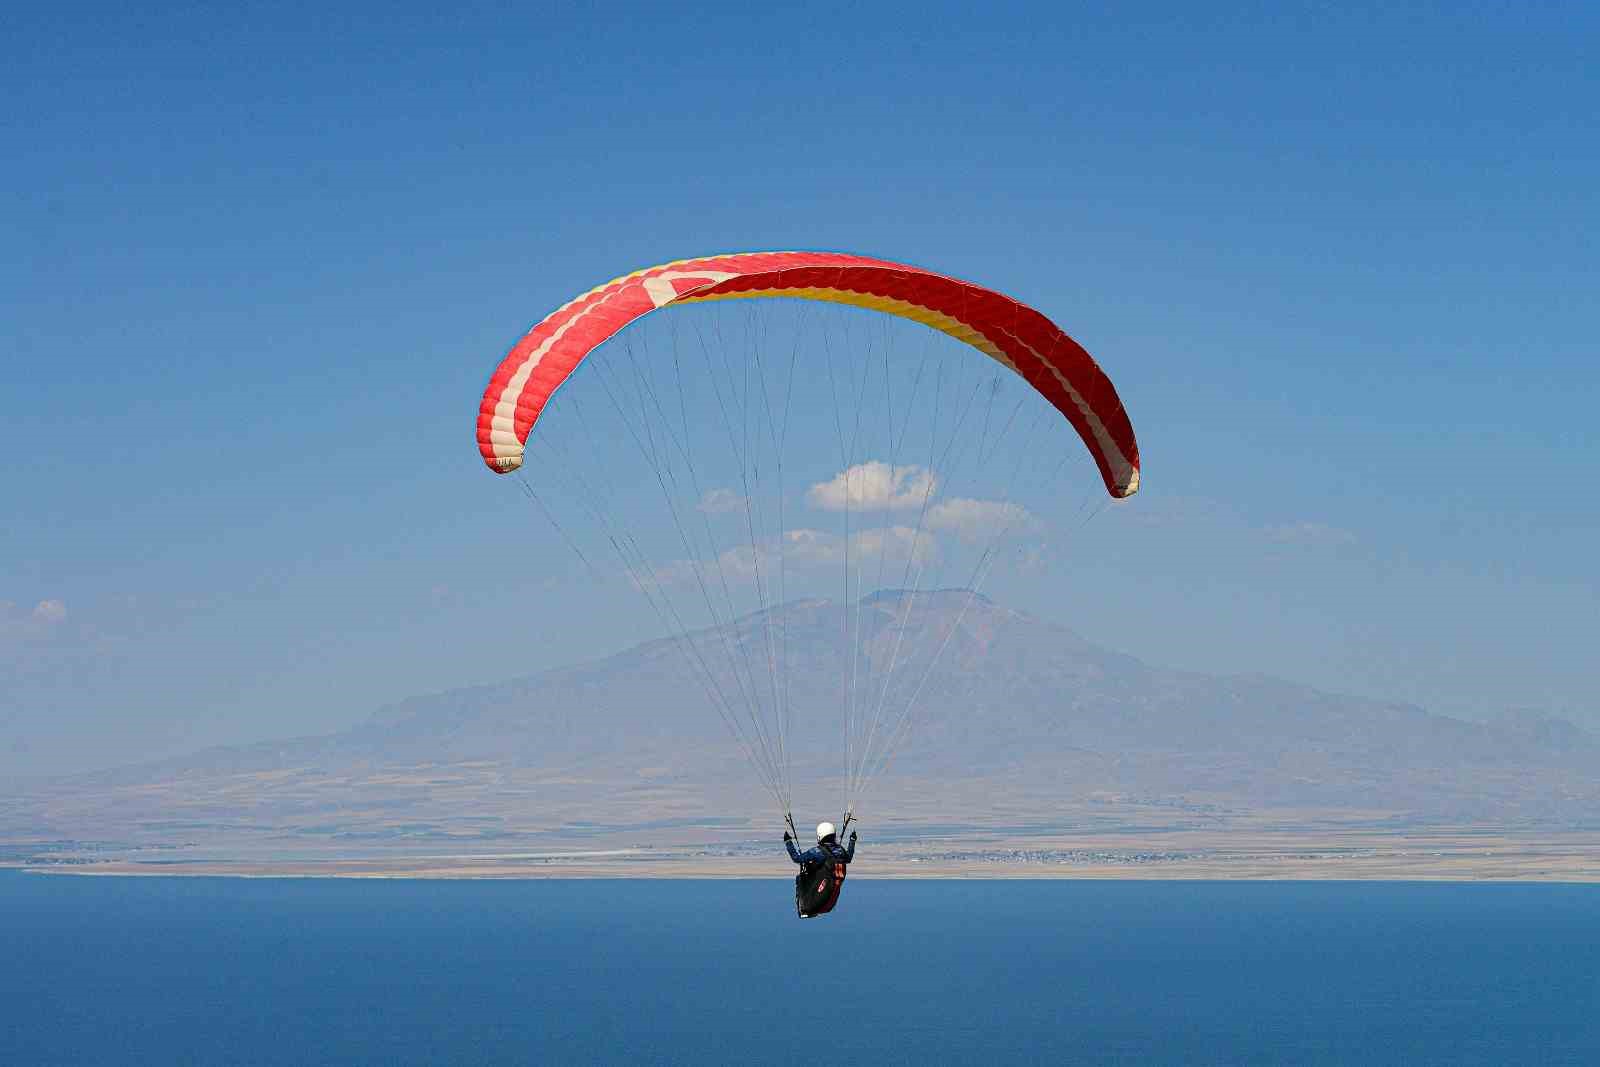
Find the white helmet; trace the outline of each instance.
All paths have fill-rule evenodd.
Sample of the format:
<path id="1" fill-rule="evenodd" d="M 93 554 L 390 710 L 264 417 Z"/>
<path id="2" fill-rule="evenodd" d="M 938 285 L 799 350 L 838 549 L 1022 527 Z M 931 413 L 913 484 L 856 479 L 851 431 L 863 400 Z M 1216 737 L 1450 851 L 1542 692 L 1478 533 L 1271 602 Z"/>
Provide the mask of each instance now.
<path id="1" fill-rule="evenodd" d="M 835 834 L 836 830 L 835 826 L 830 822 L 825 821 L 818 824 L 816 830 L 817 840 L 820 842 Z"/>

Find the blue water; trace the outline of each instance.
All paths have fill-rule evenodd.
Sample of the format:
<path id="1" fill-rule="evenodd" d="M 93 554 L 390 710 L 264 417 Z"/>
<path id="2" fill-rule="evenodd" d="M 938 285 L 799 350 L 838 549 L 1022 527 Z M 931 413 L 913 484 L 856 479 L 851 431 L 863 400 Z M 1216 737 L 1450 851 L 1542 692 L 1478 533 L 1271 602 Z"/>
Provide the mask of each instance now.
<path id="1" fill-rule="evenodd" d="M 1307 883 L 951 882 L 851 880 L 835 916 L 797 922 L 787 881 L 603 881 L 467 882 L 76 878 L 0 872 L 0 1064 L 131 1063 L 170 1064 L 797 1063 L 1600 1063 L 1600 889 L 1580 886 Z"/>

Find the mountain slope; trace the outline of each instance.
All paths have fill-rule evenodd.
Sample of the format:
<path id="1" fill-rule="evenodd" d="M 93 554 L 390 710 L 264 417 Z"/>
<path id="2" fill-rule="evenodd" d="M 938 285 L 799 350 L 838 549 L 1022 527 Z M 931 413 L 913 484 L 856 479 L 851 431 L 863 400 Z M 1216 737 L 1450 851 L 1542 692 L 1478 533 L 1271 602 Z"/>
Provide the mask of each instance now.
<path id="1" fill-rule="evenodd" d="M 788 664 L 797 802 L 838 796 L 843 707 L 852 674 L 841 633 L 859 619 L 862 655 L 855 679 L 862 716 L 881 706 L 890 723 L 925 676 L 906 745 L 869 797 L 881 819 L 971 817 L 985 812 L 1054 813 L 1084 804 L 1159 803 L 1198 810 L 1345 810 L 1422 821 L 1491 821 L 1570 826 L 1600 824 L 1600 740 L 1569 723 L 1521 714 L 1486 725 L 1435 715 L 1414 707 L 1332 694 L 1264 676 L 1216 676 L 1164 669 L 1090 643 L 1072 631 L 958 591 L 890 592 L 853 604 L 802 600 L 695 636 L 721 687 L 734 692 L 746 651 L 762 663 L 770 634 Z M 0 828 L 9 832 L 154 833 L 201 827 L 346 834 L 412 824 L 425 832 L 478 834 L 766 812 L 755 779 L 676 643 L 664 639 L 601 660 L 497 684 L 414 698 L 381 710 L 355 729 L 332 735 L 202 752 L 182 759 L 73 778 L 0 804 Z"/>

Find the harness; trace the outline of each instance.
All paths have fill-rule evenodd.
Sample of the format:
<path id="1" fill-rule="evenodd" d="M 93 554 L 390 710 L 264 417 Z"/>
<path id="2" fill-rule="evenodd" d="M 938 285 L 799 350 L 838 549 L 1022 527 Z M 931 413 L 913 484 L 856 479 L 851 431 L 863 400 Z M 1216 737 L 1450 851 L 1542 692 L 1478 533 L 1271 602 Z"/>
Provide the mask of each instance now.
<path id="1" fill-rule="evenodd" d="M 797 900 L 800 913 L 805 916 L 814 916 L 828 913 L 836 906 L 842 886 L 847 874 L 847 863 L 836 858 L 819 866 L 813 876 L 806 880 L 810 883 L 804 896 L 814 899 L 815 903 L 808 909 L 804 900 Z"/>
<path id="2" fill-rule="evenodd" d="M 832 865 L 832 878 L 825 897 L 816 910 L 815 914 L 823 914 L 832 910 L 838 901 L 847 870 L 847 864 L 836 861 Z"/>

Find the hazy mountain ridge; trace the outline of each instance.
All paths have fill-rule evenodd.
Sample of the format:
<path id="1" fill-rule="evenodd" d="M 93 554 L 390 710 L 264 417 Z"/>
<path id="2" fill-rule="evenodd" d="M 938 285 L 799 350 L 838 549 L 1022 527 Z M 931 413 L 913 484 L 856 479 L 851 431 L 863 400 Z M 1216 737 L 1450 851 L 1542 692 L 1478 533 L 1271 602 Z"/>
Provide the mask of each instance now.
<path id="1" fill-rule="evenodd" d="M 1073 631 L 958 591 L 878 593 L 850 606 L 823 600 L 798 601 L 694 636 L 730 693 L 744 652 L 763 657 L 770 638 L 788 662 L 797 781 L 813 787 L 840 767 L 840 706 L 850 677 L 839 634 L 859 616 L 863 664 L 857 678 L 860 707 L 898 709 L 953 630 L 918 700 L 916 730 L 881 785 L 883 809 L 981 809 L 1005 803 L 1019 811 L 1140 796 L 1252 809 L 1305 808 L 1398 812 L 1419 819 L 1593 825 L 1600 821 L 1600 738 L 1565 720 L 1519 711 L 1487 724 L 1449 718 L 1414 707 L 1329 693 L 1263 675 L 1217 676 L 1165 669 L 1092 644 Z M 204 751 L 173 760 L 64 779 L 0 805 L 0 828 L 50 826 L 65 830 L 102 820 L 133 828 L 175 817 L 237 826 L 378 824 L 404 813 L 433 825 L 513 825 L 523 816 L 572 821 L 577 810 L 626 823 L 749 802 L 755 780 L 674 641 L 659 639 L 595 661 L 503 682 L 413 698 L 380 709 L 358 726 L 340 733 Z M 877 686 L 889 661 L 900 666 L 885 696 Z"/>

